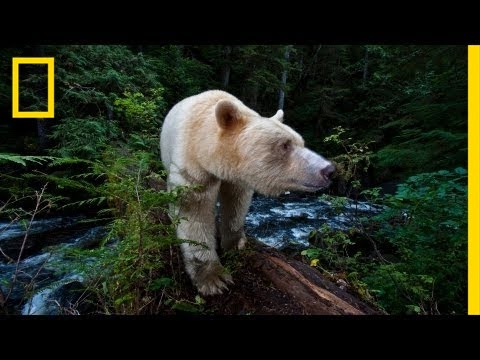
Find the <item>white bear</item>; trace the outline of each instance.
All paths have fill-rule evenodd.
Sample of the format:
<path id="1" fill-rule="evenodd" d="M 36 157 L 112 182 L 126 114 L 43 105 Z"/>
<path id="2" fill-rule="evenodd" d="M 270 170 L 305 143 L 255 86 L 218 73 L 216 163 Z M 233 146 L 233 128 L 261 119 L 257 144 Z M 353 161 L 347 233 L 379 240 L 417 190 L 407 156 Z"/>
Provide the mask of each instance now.
<path id="1" fill-rule="evenodd" d="M 220 228 L 221 246 L 226 250 L 243 247 L 245 243 L 244 222 L 254 191 L 270 196 L 277 196 L 283 192 L 292 190 L 312 192 L 328 186 L 335 168 L 331 162 L 305 147 L 302 137 L 283 122 L 283 111 L 279 109 L 273 117 L 265 118 L 249 108 L 231 94 L 218 90 L 211 90 L 185 99 L 176 104 L 168 113 L 163 124 L 160 141 L 162 161 L 168 172 L 167 185 L 169 189 L 182 185 L 200 185 L 199 190 L 191 192 L 176 210 L 181 219 L 177 229 L 177 238 L 190 241 L 182 243 L 181 247 L 187 272 L 200 293 L 204 295 L 220 294 L 232 280 L 231 275 L 226 272 L 220 262 L 216 249 L 215 230 L 216 202 L 220 201 Z"/>

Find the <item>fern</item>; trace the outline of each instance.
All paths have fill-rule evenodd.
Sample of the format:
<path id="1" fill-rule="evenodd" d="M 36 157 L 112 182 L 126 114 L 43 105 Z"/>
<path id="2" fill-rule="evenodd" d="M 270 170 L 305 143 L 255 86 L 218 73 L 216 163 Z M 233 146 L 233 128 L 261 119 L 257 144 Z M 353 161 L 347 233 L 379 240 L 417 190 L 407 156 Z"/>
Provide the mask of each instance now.
<path id="1" fill-rule="evenodd" d="M 53 167 L 54 166 L 75 165 L 83 164 L 87 165 L 91 165 L 92 161 L 85 159 L 73 157 L 52 157 L 52 161 L 49 165 Z"/>
<path id="2" fill-rule="evenodd" d="M 23 155 L 11 154 L 0 153 L 0 164 L 9 162 L 12 163 L 19 164 L 23 166 L 27 166 L 27 163 L 45 164 L 45 163 L 54 161 L 57 158 L 50 156 L 27 156 Z"/>

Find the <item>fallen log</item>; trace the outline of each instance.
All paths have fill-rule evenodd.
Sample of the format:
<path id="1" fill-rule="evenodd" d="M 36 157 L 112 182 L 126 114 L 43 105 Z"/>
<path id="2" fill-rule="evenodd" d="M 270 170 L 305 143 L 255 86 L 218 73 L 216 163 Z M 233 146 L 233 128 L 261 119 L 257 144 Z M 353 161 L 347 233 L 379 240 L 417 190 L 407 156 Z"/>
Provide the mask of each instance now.
<path id="1" fill-rule="evenodd" d="M 303 310 L 299 314 L 314 315 L 365 315 L 384 314 L 381 311 L 373 308 L 325 278 L 321 273 L 300 261 L 288 258 L 277 250 L 266 246 L 253 240 L 250 244 L 247 254 L 246 265 L 250 267 L 253 273 L 268 280 L 277 289 L 288 296 L 294 303 Z"/>

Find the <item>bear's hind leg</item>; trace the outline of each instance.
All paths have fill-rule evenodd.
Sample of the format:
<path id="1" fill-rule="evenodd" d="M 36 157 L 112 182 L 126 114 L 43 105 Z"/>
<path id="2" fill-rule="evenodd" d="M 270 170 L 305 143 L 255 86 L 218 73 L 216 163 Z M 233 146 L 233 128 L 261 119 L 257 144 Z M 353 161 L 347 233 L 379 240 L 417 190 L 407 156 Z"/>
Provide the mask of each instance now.
<path id="1" fill-rule="evenodd" d="M 240 249 L 244 248 L 246 243 L 246 237 L 244 231 L 244 225 L 245 219 L 251 200 L 253 194 L 253 190 L 242 186 L 223 181 L 222 182 L 220 188 L 220 231 L 222 248 L 227 251 L 233 248 Z"/>

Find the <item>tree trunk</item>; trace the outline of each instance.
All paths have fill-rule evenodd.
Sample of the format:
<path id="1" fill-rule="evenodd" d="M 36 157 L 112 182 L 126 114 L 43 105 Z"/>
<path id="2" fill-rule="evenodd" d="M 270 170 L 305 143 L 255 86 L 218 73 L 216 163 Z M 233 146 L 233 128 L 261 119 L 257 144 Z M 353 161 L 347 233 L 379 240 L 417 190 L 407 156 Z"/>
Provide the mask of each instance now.
<path id="1" fill-rule="evenodd" d="M 255 83 L 252 89 L 251 98 L 251 106 L 253 109 L 257 109 L 258 95 L 258 84 Z"/>
<path id="2" fill-rule="evenodd" d="M 36 120 L 37 132 L 37 137 L 38 145 L 40 150 L 44 150 L 46 148 L 47 144 L 47 133 L 46 122 L 44 118 L 37 118 Z M 33 56 L 36 57 L 45 57 L 45 52 L 43 46 L 39 45 L 34 45 L 32 49 Z"/>
<path id="3" fill-rule="evenodd" d="M 257 106 L 258 94 L 259 90 L 257 81 L 253 81 L 250 86 L 250 107 L 258 111 Z M 253 79 L 256 73 L 256 65 L 254 64 L 252 68 L 251 77 L 252 75 Z"/>
<path id="4" fill-rule="evenodd" d="M 283 111 L 284 106 L 285 94 L 286 82 L 287 84 L 288 71 L 289 57 L 291 49 L 291 45 L 287 45 L 285 48 L 284 57 L 285 62 L 284 65 L 284 69 L 282 73 L 281 80 L 281 87 L 279 92 L 279 96 L 278 109 L 282 109 Z"/>
<path id="5" fill-rule="evenodd" d="M 231 68 L 230 59 L 230 55 L 232 51 L 232 47 L 228 45 L 224 47 L 224 52 L 225 56 L 224 63 L 222 70 L 222 85 L 223 89 L 227 89 L 229 83 Z"/>
<path id="6" fill-rule="evenodd" d="M 43 118 L 38 118 L 36 122 L 37 128 L 37 133 L 38 145 L 40 150 L 44 150 L 47 146 L 47 137 L 46 124 L 46 120 Z"/>
<path id="7" fill-rule="evenodd" d="M 322 48 L 322 45 L 318 45 L 315 50 L 314 55 L 306 55 L 304 60 L 303 52 L 301 52 L 300 64 L 300 74 L 296 84 L 291 92 L 293 94 L 302 94 L 310 81 L 315 80 L 313 74 L 313 70 L 315 67 L 319 53 Z M 308 59 L 312 59 L 309 62 Z"/>
<path id="8" fill-rule="evenodd" d="M 363 76 L 363 80 L 362 84 L 365 88 L 367 78 L 368 76 L 368 61 L 369 63 L 368 54 L 368 49 L 366 46 L 365 48 L 364 63 Z"/>

